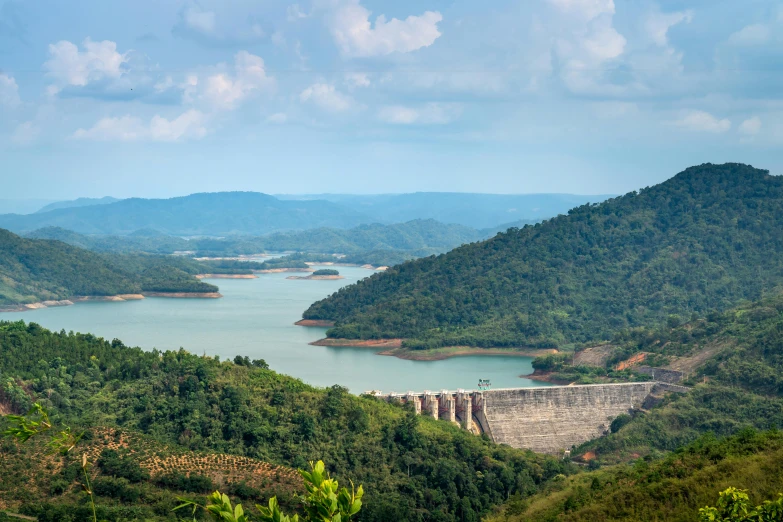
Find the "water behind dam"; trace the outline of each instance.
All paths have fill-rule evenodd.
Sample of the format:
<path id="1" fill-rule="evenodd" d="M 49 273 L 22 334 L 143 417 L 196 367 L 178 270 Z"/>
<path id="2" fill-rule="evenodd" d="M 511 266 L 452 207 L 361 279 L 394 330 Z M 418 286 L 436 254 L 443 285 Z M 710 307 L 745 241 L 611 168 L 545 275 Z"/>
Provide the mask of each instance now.
<path id="1" fill-rule="evenodd" d="M 150 298 L 138 301 L 116 302 L 90 302 L 26 312 L 0 314 L 0 320 L 26 320 L 54 330 L 89 332 L 107 339 L 119 338 L 127 345 L 160 350 L 184 348 L 192 353 L 217 355 L 225 359 L 239 355 L 265 359 L 271 368 L 317 386 L 343 385 L 355 393 L 376 389 L 384 391 L 476 389 L 478 379 L 489 379 L 494 388 L 539 386 L 547 385 L 517 377 L 532 372 L 531 358 L 507 356 L 464 356 L 438 361 L 411 361 L 377 355 L 372 348 L 318 347 L 307 344 L 325 336 L 326 328 L 298 327 L 293 324 L 310 304 L 353 282 L 373 274 L 369 270 L 356 267 L 337 267 L 345 280 L 286 280 L 287 273 L 259 275 L 257 279 L 219 279 L 210 281 L 220 287 L 223 299 L 184 299 Z"/>

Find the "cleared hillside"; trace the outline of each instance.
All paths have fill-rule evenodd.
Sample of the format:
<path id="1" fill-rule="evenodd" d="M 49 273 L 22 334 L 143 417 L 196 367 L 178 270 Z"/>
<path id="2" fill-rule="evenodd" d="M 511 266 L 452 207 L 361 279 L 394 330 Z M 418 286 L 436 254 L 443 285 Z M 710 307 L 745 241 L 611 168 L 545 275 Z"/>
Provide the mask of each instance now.
<path id="1" fill-rule="evenodd" d="M 444 255 L 409 262 L 345 288 L 308 308 L 303 317 L 337 321 L 337 326 L 328 332 L 329 337 L 363 338 L 404 337 L 410 349 L 448 345 L 549 347 L 609 338 L 617 330 L 633 326 L 659 324 L 672 315 L 684 317 L 727 308 L 742 299 L 756 299 L 783 282 L 783 178 L 771 176 L 766 171 L 739 164 L 706 164 L 688 169 L 661 184 L 595 205 L 585 205 L 542 223 L 502 233 L 489 240 L 460 247 Z"/>

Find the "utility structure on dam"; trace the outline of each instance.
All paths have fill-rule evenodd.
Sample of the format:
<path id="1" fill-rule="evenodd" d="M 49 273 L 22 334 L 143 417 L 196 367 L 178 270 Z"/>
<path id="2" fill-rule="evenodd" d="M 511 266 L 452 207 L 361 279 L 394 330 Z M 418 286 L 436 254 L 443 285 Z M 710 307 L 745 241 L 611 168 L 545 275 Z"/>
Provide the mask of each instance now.
<path id="1" fill-rule="evenodd" d="M 495 442 L 543 453 L 560 454 L 574 446 L 605 434 L 609 429 L 611 423 L 618 415 L 655 404 L 665 392 L 683 393 L 689 391 L 687 387 L 657 382 L 639 382 L 483 390 L 431 391 L 383 394 L 377 391 L 372 393 L 387 400 L 413 404 L 414 412 L 455 423 L 472 432 L 486 434 Z"/>

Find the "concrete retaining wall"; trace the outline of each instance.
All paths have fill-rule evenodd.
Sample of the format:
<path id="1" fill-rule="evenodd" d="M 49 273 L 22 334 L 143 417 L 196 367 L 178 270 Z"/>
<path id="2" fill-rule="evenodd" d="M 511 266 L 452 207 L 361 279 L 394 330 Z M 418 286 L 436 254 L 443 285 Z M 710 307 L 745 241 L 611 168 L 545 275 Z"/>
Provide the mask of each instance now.
<path id="1" fill-rule="evenodd" d="M 495 442 L 508 444 L 513 447 L 530 449 L 537 452 L 555 454 L 602 435 L 608 430 L 612 419 L 635 408 L 639 408 L 657 383 L 646 382 L 642 383 L 630 383 L 491 390 L 482 392 L 484 398 L 483 413 Z"/>

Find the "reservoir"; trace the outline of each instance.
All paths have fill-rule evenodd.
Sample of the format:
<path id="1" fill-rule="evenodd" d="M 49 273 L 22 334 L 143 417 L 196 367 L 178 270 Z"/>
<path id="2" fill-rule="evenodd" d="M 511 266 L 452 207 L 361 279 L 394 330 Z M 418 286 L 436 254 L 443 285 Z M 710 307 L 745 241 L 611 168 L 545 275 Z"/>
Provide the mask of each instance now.
<path id="1" fill-rule="evenodd" d="M 149 298 L 137 301 L 115 302 L 86 302 L 73 305 L 25 312 L 0 314 L 0 320 L 23 320 L 37 323 L 49 329 L 91 333 L 109 340 L 117 337 L 127 345 L 146 349 L 175 350 L 181 347 L 194 354 L 218 355 L 223 359 L 232 359 L 236 355 L 265 360 L 273 370 L 296 377 L 316 386 L 343 385 L 356 394 L 368 390 L 404 392 L 409 390 L 476 389 L 479 379 L 490 379 L 493 388 L 543 386 L 547 384 L 517 377 L 532 372 L 531 358 L 508 356 L 461 356 L 439 361 L 412 361 L 378 355 L 370 348 L 319 347 L 307 344 L 325 336 L 326 328 L 301 327 L 293 325 L 310 304 L 329 295 L 345 285 L 371 275 L 372 271 L 357 267 L 336 267 L 345 280 L 287 280 L 289 273 L 259 274 L 257 279 L 220 279 L 209 281 L 220 287 L 223 299 L 187 299 Z"/>

